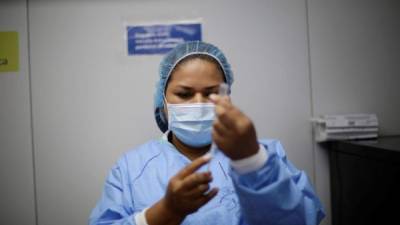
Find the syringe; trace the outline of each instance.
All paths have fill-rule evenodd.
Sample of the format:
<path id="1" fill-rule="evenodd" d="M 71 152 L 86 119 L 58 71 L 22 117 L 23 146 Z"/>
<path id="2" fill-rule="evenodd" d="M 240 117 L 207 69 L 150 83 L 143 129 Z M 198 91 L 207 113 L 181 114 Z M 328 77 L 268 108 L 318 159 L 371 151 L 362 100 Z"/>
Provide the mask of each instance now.
<path id="1" fill-rule="evenodd" d="M 225 83 L 221 83 L 219 86 L 219 88 L 218 95 L 222 97 L 228 95 L 228 88 L 229 88 L 227 84 Z M 217 146 L 213 140 L 210 148 L 209 153 L 212 157 L 214 156 L 216 151 L 217 151 Z M 209 163 L 208 168 L 210 168 L 210 164 Z"/>

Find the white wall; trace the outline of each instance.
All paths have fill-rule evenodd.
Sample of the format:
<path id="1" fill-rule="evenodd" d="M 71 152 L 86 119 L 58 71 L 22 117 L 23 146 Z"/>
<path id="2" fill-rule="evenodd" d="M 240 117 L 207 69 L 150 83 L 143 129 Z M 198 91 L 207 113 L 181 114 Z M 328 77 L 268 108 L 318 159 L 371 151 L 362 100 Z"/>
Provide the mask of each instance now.
<path id="1" fill-rule="evenodd" d="M 14 31 L 18 32 L 19 38 L 19 72 L 0 72 L 0 218 L 1 224 L 18 225 L 30 225 L 35 223 L 34 192 L 32 149 L 30 101 L 29 88 L 29 70 L 28 49 L 27 20 L 26 1 L 19 0 L 17 1 L 0 1 L 0 31 Z"/>
<path id="2" fill-rule="evenodd" d="M 381 134 L 400 134 L 400 103 L 399 99 L 400 69 L 399 59 L 400 55 L 400 1 L 388 0 L 377 1 L 373 0 L 333 1 L 310 0 L 309 8 L 310 16 L 311 67 L 312 71 L 314 109 L 316 114 L 333 113 L 370 112 L 377 113 L 381 129 Z"/>
<path id="3" fill-rule="evenodd" d="M 400 2 L 395 0 L 378 1 L 374 0 L 333 1 L 309 0 L 308 4 L 310 33 L 310 57 L 312 81 L 312 95 L 313 115 L 366 112 L 376 113 L 379 119 L 380 135 L 389 135 L 400 134 L 400 66 L 399 62 L 400 54 Z M 326 206 L 330 205 L 329 159 L 327 150 L 315 144 L 316 158 L 316 184 L 321 197 Z"/>
<path id="4" fill-rule="evenodd" d="M 21 71 L 16 74 L 0 74 L 0 126 L 1 172 L 11 170 L 19 176 L 0 175 L 7 185 L 1 185 L 1 214 L 11 224 L 34 224 L 34 200 L 33 175 L 35 171 L 37 214 L 38 224 L 85 224 L 91 209 L 99 197 L 106 174 L 121 153 L 150 139 L 160 136 L 152 115 L 152 100 L 160 56 L 126 56 L 125 25 L 131 23 L 184 20 L 202 17 L 204 40 L 214 43 L 224 51 L 232 65 L 236 80 L 233 87 L 233 100 L 256 122 L 259 137 L 277 138 L 282 141 L 290 158 L 300 169 L 304 169 L 315 183 L 317 190 L 328 212 L 328 218 L 322 223 L 330 224 L 329 166 L 326 151 L 313 143 L 309 118 L 314 115 L 329 113 L 376 112 L 380 120 L 382 134 L 400 134 L 398 101 L 400 92 L 396 87 L 399 82 L 397 58 L 399 53 L 398 1 L 309 1 L 285 0 L 255 1 L 185 1 L 181 0 L 159 1 L 89 1 L 66 1 L 31 0 L 12 5 L 3 3 L 0 9 L 0 28 L 20 30 L 21 56 Z M 29 23 L 29 33 L 31 74 L 33 133 L 31 132 L 28 70 L 27 19 Z M 11 215 L 21 212 L 24 216 L 16 222 Z M 25 16 L 28 7 L 29 19 Z M 36 170 L 32 171 L 34 161 Z"/>

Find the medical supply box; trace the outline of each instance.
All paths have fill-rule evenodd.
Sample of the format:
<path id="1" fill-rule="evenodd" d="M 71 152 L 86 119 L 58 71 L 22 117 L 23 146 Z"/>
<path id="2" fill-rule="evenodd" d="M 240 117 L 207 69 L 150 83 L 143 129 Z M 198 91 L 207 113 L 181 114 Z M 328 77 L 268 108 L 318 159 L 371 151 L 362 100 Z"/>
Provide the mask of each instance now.
<path id="1" fill-rule="evenodd" d="M 340 115 L 323 115 L 317 118 L 312 119 L 315 137 L 316 142 L 322 142 L 332 140 L 346 140 L 367 139 L 378 138 L 378 120 L 376 114 L 342 114 Z"/>

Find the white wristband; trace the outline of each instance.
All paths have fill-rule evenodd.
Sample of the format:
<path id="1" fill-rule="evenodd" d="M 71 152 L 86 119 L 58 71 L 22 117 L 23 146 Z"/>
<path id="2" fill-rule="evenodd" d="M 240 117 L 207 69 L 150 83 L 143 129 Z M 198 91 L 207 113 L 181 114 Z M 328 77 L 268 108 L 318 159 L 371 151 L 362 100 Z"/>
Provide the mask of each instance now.
<path id="1" fill-rule="evenodd" d="M 246 158 L 237 160 L 231 160 L 230 163 L 232 167 L 237 173 L 242 174 L 243 174 L 255 171 L 259 169 L 264 165 L 268 158 L 268 154 L 264 146 L 260 144 L 259 149 L 257 153 Z"/>
<path id="2" fill-rule="evenodd" d="M 145 208 L 145 209 L 135 215 L 135 217 L 134 217 L 136 225 L 148 225 L 147 220 L 145 216 L 145 214 L 148 208 Z"/>

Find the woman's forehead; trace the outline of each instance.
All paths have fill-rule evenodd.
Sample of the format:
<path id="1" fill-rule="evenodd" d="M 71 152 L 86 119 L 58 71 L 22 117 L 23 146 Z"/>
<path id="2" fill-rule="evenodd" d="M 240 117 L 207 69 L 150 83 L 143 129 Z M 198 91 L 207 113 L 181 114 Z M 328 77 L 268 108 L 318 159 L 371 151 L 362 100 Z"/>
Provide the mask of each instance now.
<path id="1" fill-rule="evenodd" d="M 188 61 L 183 64 L 179 65 L 179 67 L 175 68 L 169 80 L 169 83 L 181 83 L 185 84 L 186 83 L 191 84 L 189 83 L 203 82 L 201 83 L 208 82 L 215 82 L 215 81 L 219 82 L 224 80 L 222 72 L 216 64 L 205 60 L 199 59 L 195 59 Z"/>

